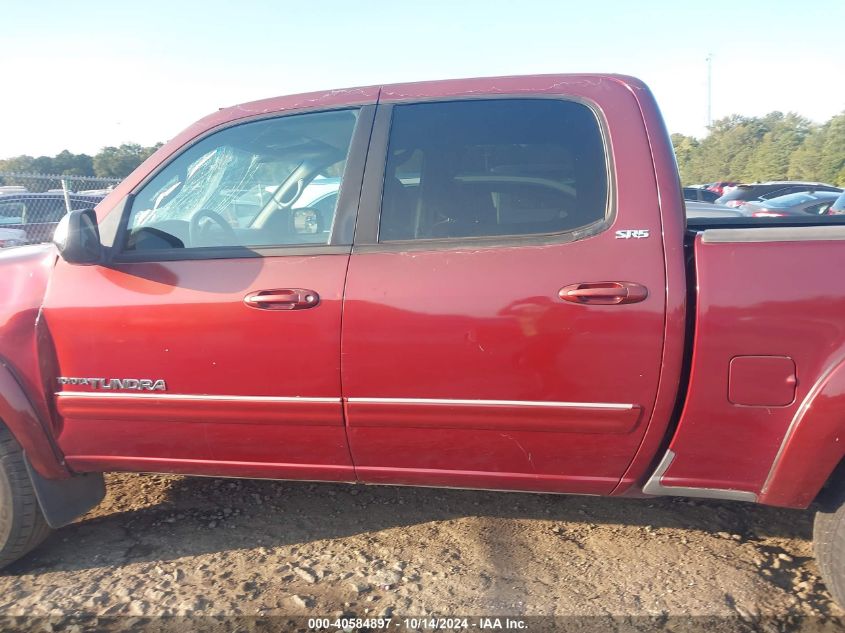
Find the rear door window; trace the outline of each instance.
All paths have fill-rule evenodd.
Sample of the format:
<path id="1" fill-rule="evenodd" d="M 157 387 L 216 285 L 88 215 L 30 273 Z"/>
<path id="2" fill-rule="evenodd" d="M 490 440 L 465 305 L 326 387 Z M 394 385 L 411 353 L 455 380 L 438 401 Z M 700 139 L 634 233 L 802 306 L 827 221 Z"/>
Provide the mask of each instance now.
<path id="1" fill-rule="evenodd" d="M 394 107 L 383 191 L 379 242 L 428 239 L 454 239 L 565 233 L 603 222 L 608 214 L 608 168 L 601 131 L 595 113 L 583 103 L 555 99 L 503 99 L 400 105 Z"/>

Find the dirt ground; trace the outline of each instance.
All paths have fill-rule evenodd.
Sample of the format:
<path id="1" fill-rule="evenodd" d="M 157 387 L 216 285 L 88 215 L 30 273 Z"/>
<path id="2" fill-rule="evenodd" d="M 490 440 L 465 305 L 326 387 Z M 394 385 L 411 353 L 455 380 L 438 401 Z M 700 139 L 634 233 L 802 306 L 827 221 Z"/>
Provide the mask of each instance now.
<path id="1" fill-rule="evenodd" d="M 465 491 L 119 474 L 109 476 L 107 501 L 83 519 L 57 532 L 37 551 L 0 573 L 0 616 L 51 616 L 44 630 L 60 630 L 55 624 L 77 616 L 286 616 L 357 617 L 460 616 L 558 616 L 558 625 L 565 616 L 580 616 L 606 630 L 624 630 L 623 621 L 638 629 L 663 628 L 680 616 L 719 616 L 730 630 L 789 631 L 808 623 L 838 628 L 843 611 L 833 604 L 818 574 L 811 547 L 812 514 L 736 503 L 678 499 L 637 500 Z"/>

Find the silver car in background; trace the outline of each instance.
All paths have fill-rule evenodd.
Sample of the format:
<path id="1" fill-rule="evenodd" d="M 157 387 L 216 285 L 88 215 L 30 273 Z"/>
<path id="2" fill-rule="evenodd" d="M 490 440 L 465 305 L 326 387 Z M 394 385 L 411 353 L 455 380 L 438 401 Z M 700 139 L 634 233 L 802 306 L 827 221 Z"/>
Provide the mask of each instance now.
<path id="1" fill-rule="evenodd" d="M 842 192 L 820 191 L 806 191 L 786 195 L 758 202 L 747 202 L 741 208 L 748 216 L 763 218 L 794 216 L 817 216 L 828 215 L 830 208 Z"/>
<path id="2" fill-rule="evenodd" d="M 733 208 L 720 204 L 701 202 L 685 201 L 686 213 L 686 218 L 691 219 L 723 218 L 736 217 L 747 217 L 747 215 L 741 208 Z"/>

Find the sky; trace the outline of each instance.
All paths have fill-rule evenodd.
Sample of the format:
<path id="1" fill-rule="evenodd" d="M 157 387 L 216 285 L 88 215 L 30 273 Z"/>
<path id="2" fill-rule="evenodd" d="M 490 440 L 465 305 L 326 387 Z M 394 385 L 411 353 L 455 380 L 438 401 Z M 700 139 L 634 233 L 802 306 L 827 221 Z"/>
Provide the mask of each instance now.
<path id="1" fill-rule="evenodd" d="M 707 56 L 712 54 L 712 118 L 736 113 L 753 117 L 775 110 L 796 112 L 820 123 L 845 109 L 845 46 L 842 41 L 845 5 L 842 0 L 796 2 L 745 0 L 696 2 L 652 0 L 461 0 L 443 1 L 321 0 L 308 2 L 281 0 L 146 0 L 139 2 L 88 0 L 0 0 L 0 158 L 21 155 L 53 155 L 64 149 L 92 154 L 104 146 L 132 142 L 148 145 L 169 139 L 200 117 L 219 108 L 261 98 L 323 89 L 432 79 L 538 73 L 609 72 L 634 75 L 644 80 L 654 92 L 670 131 L 702 137 L 707 133 Z"/>

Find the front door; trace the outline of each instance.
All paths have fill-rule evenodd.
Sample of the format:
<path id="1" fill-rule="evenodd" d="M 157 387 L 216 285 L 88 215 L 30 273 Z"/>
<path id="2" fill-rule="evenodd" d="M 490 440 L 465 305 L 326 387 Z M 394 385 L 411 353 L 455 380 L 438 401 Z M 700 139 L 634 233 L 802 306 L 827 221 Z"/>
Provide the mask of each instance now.
<path id="1" fill-rule="evenodd" d="M 598 106 L 564 96 L 486 98 L 477 92 L 467 99 L 406 103 L 411 87 L 396 90 L 396 103 L 383 93 L 371 146 L 355 245 L 350 262 L 343 322 L 343 378 L 350 443 L 359 478 L 364 481 L 605 494 L 613 490 L 636 452 L 649 419 L 658 384 L 663 341 L 665 280 L 656 191 L 645 132 L 629 115 L 636 102 L 617 85 L 604 88 L 609 99 L 623 100 L 617 121 L 607 121 Z M 614 173 L 612 155 L 626 156 L 626 171 Z M 615 239 L 619 229 L 637 231 L 635 239 Z"/>
<path id="2" fill-rule="evenodd" d="M 55 377 L 56 407 L 62 424 L 57 440 L 71 467 L 79 471 L 119 469 L 290 478 L 354 480 L 344 427 L 340 385 L 340 328 L 342 293 L 351 246 L 340 227 L 353 224 L 362 176 L 346 169 L 347 156 L 366 149 L 374 106 L 352 109 L 291 115 L 239 123 L 207 135 L 176 156 L 130 197 L 113 261 L 105 266 L 78 266 L 59 261 L 45 302 L 44 319 L 53 339 L 59 375 Z"/>

